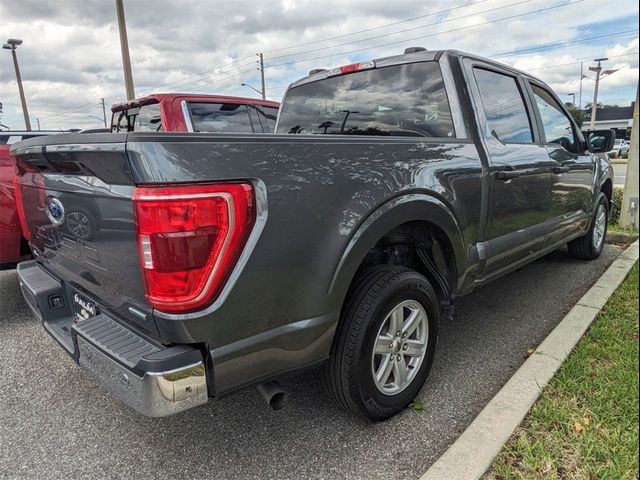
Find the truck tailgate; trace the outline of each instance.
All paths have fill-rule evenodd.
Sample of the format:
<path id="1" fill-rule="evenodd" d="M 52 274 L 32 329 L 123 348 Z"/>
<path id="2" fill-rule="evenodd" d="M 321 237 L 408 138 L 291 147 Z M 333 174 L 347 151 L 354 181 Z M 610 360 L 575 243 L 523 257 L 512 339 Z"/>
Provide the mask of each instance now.
<path id="1" fill-rule="evenodd" d="M 21 142 L 14 147 L 18 168 L 16 184 L 17 199 L 23 206 L 23 228 L 27 229 L 30 243 L 42 266 L 77 292 L 74 302 L 89 302 L 89 312 L 95 307 L 97 315 L 103 311 L 113 311 L 121 318 L 136 325 L 153 337 L 158 336 L 151 309 L 146 300 L 142 275 L 138 256 L 132 200 L 134 185 L 126 150 L 126 135 L 76 135 L 53 136 L 46 140 Z"/>

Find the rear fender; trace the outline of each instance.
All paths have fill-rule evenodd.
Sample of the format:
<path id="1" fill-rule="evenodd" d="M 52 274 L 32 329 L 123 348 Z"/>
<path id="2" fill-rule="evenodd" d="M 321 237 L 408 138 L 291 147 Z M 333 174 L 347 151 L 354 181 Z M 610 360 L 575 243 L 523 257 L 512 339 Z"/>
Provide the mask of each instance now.
<path id="1" fill-rule="evenodd" d="M 375 210 L 358 226 L 347 245 L 335 269 L 329 289 L 331 295 L 337 295 L 343 300 L 358 268 L 366 255 L 377 243 L 386 234 L 399 226 L 412 221 L 425 221 L 436 225 L 443 230 L 454 250 L 456 271 L 460 273 L 466 270 L 465 260 L 467 256 L 462 235 L 457 220 L 446 204 L 439 199 L 426 193 L 410 193 L 392 199 L 383 204 Z M 458 285 L 462 285 L 459 279 Z"/>

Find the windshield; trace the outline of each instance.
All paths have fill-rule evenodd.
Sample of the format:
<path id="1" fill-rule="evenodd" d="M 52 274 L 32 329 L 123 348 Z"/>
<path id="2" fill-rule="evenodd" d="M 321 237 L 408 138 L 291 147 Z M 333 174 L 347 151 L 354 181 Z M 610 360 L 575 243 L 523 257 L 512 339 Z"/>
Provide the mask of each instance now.
<path id="1" fill-rule="evenodd" d="M 400 136 L 455 137 L 451 114 L 441 72 L 437 62 L 422 62 L 374 69 L 324 79 L 292 88 L 287 94 L 276 132 L 287 134 L 324 134 Z"/>
<path id="2" fill-rule="evenodd" d="M 142 132 L 154 132 L 163 131 L 163 126 L 161 120 L 160 108 L 159 103 L 155 103 L 134 107 L 124 110 L 113 112 L 112 117 L 112 124 L 111 129 L 112 133 L 133 131 Z"/>

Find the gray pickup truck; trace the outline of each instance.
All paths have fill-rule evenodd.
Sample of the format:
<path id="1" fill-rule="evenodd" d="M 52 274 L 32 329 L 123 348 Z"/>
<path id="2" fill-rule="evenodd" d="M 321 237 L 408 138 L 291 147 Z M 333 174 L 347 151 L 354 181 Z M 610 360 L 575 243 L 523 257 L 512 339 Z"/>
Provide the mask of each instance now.
<path id="1" fill-rule="evenodd" d="M 612 193 L 612 170 L 609 162 L 593 154 L 610 150 L 614 135 L 608 131 L 589 133 L 587 141 L 552 90 L 535 77 L 496 62 L 455 51 L 428 51 L 414 47 L 401 55 L 314 72 L 289 86 L 280 111 L 275 134 L 132 133 L 59 135 L 24 141 L 13 147 L 18 169 L 16 182 L 21 220 L 36 259 L 18 265 L 22 295 L 49 334 L 105 388 L 145 415 L 162 416 L 188 409 L 248 385 L 256 385 L 273 407 L 281 407 L 286 399 L 274 380 L 285 372 L 323 365 L 327 388 L 343 408 L 372 420 L 383 420 L 401 411 L 422 388 L 433 361 L 440 320 L 453 316 L 455 299 L 568 243 L 568 254 L 584 260 L 597 258 L 603 247 Z M 90 240 L 77 237 L 65 228 L 67 204 L 90 204 L 96 231 Z"/>

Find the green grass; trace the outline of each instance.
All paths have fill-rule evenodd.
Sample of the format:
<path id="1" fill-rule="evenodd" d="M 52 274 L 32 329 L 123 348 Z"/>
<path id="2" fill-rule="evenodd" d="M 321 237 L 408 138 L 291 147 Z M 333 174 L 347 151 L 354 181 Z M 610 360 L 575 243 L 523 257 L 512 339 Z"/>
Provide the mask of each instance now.
<path id="1" fill-rule="evenodd" d="M 639 231 L 634 228 L 624 228 L 617 224 L 611 224 L 608 226 L 608 230 L 614 232 L 620 233 L 624 233 L 637 234 L 638 232 Z"/>
<path id="2" fill-rule="evenodd" d="M 638 263 L 629 276 L 609 301 L 590 329 L 549 384 L 525 421 L 503 449 L 484 478 L 488 479 L 638 479 L 638 388 L 639 382 L 638 357 Z"/>

